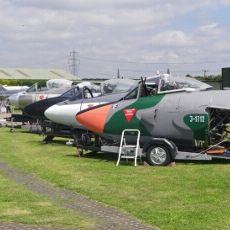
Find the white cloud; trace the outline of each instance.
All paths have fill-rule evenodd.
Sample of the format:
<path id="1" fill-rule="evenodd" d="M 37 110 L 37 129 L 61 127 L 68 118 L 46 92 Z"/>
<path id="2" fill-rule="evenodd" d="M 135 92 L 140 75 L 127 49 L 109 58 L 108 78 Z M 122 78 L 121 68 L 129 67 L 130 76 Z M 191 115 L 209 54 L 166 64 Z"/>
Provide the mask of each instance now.
<path id="1" fill-rule="evenodd" d="M 210 11 L 217 13 L 220 10 L 230 6 L 230 1 L 226 0 L 216 1 L 212 0 L 198 1 L 182 1 L 138 0 L 100 0 L 96 1 L 86 0 L 73 1 L 51 0 L 47 1 L 41 0 L 8 0 L 0 2 L 0 59 L 1 67 L 54 67 L 69 70 L 68 58 L 70 58 L 69 54 L 74 48 L 78 53 L 81 60 L 79 73 L 83 78 L 97 75 L 108 76 L 113 75 L 116 68 L 120 67 L 120 71 L 125 70 L 128 76 L 138 77 L 141 71 L 151 75 L 157 69 L 164 70 L 169 67 L 173 68 L 177 71 L 183 73 L 179 66 L 184 63 L 182 67 L 184 72 L 194 74 L 200 71 L 200 63 L 209 65 L 209 62 L 215 62 L 209 68 L 209 73 L 218 74 L 221 67 L 226 66 L 229 52 L 229 24 L 230 20 L 227 15 L 223 24 L 218 24 L 218 19 Z M 50 60 L 57 60 L 55 63 Z"/>

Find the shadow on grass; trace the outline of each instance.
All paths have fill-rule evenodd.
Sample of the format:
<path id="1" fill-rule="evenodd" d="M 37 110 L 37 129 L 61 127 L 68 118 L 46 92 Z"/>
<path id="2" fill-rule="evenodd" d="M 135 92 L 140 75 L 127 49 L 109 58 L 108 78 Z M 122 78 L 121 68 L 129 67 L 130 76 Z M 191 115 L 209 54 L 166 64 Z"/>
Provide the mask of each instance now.
<path id="1" fill-rule="evenodd" d="M 116 165 L 118 157 L 118 154 L 116 153 L 98 152 L 90 151 L 86 153 L 85 153 L 80 157 L 76 154 L 69 154 L 65 156 L 76 158 L 85 158 L 97 160 L 100 162 L 104 161 L 107 162 L 114 162 L 114 165 Z M 123 165 L 132 166 L 134 165 L 134 160 L 129 160 L 127 163 L 126 160 L 122 159 L 119 164 L 119 165 Z M 139 162 L 138 163 L 139 165 Z"/>
<path id="2" fill-rule="evenodd" d="M 179 163 L 190 164 L 230 164 L 230 158 L 228 159 L 221 159 L 215 158 L 215 159 L 203 161 L 199 160 L 201 161 L 193 160 L 177 160 L 175 161 Z"/>
<path id="3" fill-rule="evenodd" d="M 82 155 L 84 156 L 81 157 L 90 158 L 107 161 L 112 161 L 116 163 L 118 158 L 118 154 L 116 153 L 97 152 L 90 151 Z M 192 160 L 194 161 L 188 160 L 176 160 L 175 162 L 187 164 L 230 164 L 230 156 L 229 159 L 221 159 L 215 158 L 212 160 L 202 161 Z M 127 163 L 125 159 L 121 159 L 120 164 L 121 165 L 132 165 L 134 164 L 134 160 L 130 159 Z M 143 156 L 142 160 L 143 162 L 146 160 Z M 73 157 L 78 157 L 77 154 Z M 137 160 L 137 161 L 139 165 L 139 160 Z"/>
<path id="4" fill-rule="evenodd" d="M 41 144 L 46 145 L 56 145 L 54 146 L 59 145 L 57 146 L 61 145 L 59 146 L 65 146 L 70 148 L 74 146 L 70 146 L 66 145 L 66 141 L 67 143 L 68 139 L 62 139 L 64 140 L 60 139 L 53 139 L 52 141 L 46 142 L 44 144 L 43 140 L 41 140 Z"/>
<path id="5" fill-rule="evenodd" d="M 90 159 L 94 159 L 100 161 L 110 162 L 114 162 L 115 165 L 116 163 L 118 158 L 118 154 L 116 153 L 98 152 L 90 151 L 85 153 L 80 157 L 76 154 L 78 153 L 73 154 L 69 154 L 65 156 L 76 158 L 81 158 L 81 157 Z M 210 161 L 205 161 L 199 160 L 201 161 L 193 160 L 177 160 L 174 162 L 186 165 L 195 165 L 193 164 L 200 165 L 205 165 L 226 164 L 230 164 L 230 158 L 228 159 L 214 159 Z M 130 159 L 127 163 L 125 159 L 121 159 L 119 165 L 123 165 L 132 166 L 134 165 L 134 160 Z M 146 159 L 144 158 L 142 158 L 142 162 L 146 161 Z M 140 165 L 140 161 L 138 160 L 137 159 L 137 164 Z"/>
<path id="6" fill-rule="evenodd" d="M 100 159 L 105 160 L 113 160 L 111 161 L 117 160 L 118 155 L 113 153 L 99 152 L 90 151 L 88 152 L 83 154 L 81 157 L 86 158 Z M 66 156 L 73 157 L 80 157 L 76 154 L 78 153 L 71 155 L 70 154 Z"/>
<path id="7" fill-rule="evenodd" d="M 28 140 L 28 142 L 32 143 L 36 143 L 40 146 L 47 146 L 48 148 L 49 144 L 51 146 L 55 145 L 53 146 L 66 146 L 68 149 L 68 147 L 71 148 L 72 146 L 65 145 L 67 144 L 65 143 L 69 140 L 67 139 L 54 139 L 50 141 L 46 142 L 48 141 L 44 141 L 44 139 L 42 135 L 37 134 L 39 138 L 42 138 L 39 140 Z"/>

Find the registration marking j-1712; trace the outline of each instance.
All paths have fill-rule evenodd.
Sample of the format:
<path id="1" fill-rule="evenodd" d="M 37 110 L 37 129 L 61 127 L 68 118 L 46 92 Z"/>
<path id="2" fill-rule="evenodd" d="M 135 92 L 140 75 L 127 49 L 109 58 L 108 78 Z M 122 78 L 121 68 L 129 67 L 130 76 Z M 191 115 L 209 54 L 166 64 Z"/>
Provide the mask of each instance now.
<path id="1" fill-rule="evenodd" d="M 190 115 L 189 118 L 190 116 L 190 122 L 193 123 L 193 122 L 198 123 L 204 123 L 205 121 L 205 116 L 203 115 L 192 115 L 194 116 Z"/>

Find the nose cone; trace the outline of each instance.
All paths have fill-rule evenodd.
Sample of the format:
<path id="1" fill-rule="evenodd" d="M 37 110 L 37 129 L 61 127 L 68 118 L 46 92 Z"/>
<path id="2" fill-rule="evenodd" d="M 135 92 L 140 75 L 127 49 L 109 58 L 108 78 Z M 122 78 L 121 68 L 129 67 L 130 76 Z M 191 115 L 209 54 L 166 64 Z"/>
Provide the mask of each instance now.
<path id="1" fill-rule="evenodd" d="M 8 98 L 10 104 L 14 106 L 19 107 L 19 94 L 14 94 L 9 97 Z"/>
<path id="2" fill-rule="evenodd" d="M 23 113 L 24 113 L 36 119 L 40 119 L 42 114 L 42 112 L 43 111 L 39 110 L 39 106 L 37 102 L 33 102 L 35 103 L 32 103 L 26 106 L 22 109 Z M 44 117 L 44 112 L 43 115 Z"/>
<path id="3" fill-rule="evenodd" d="M 95 108 L 81 112 L 76 115 L 76 120 L 80 123 L 85 127 L 90 130 L 96 133 L 103 133 L 104 129 L 104 126 L 106 122 L 106 119 L 110 110 L 112 106 L 112 104 L 108 104 L 110 105 L 100 106 L 102 107 Z"/>
<path id="4" fill-rule="evenodd" d="M 64 121 L 63 116 L 63 111 L 60 106 L 56 105 L 54 105 L 49 108 L 45 110 L 44 115 L 50 120 L 56 123 L 63 124 Z"/>
<path id="5" fill-rule="evenodd" d="M 44 112 L 45 116 L 50 120 L 56 123 L 72 127 L 75 127 L 79 125 L 75 118 L 76 114 L 79 110 L 78 106 L 64 105 L 53 105 Z"/>
<path id="6" fill-rule="evenodd" d="M 10 104 L 12 104 L 12 105 L 17 107 L 21 109 L 22 108 L 31 103 L 34 102 L 35 95 L 31 94 L 29 94 L 22 92 L 23 93 L 19 92 L 21 93 L 11 95 L 8 99 L 9 99 Z"/>
<path id="7" fill-rule="evenodd" d="M 53 105 L 62 101 L 66 99 L 65 98 L 59 97 L 53 97 L 55 98 L 50 98 L 38 101 L 35 102 L 28 105 L 23 108 L 23 112 L 36 119 L 47 119 L 45 115 L 44 114 L 47 109 Z"/>

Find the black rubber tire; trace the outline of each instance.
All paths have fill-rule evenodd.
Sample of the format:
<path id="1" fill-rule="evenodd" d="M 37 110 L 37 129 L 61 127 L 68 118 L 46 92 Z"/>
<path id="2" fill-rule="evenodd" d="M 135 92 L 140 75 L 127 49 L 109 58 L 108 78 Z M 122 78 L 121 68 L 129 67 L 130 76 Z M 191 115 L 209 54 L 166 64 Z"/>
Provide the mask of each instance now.
<path id="1" fill-rule="evenodd" d="M 83 145 L 88 145 L 86 146 L 90 145 L 91 141 L 91 139 L 90 135 L 86 134 L 88 135 L 82 135 L 81 140 Z"/>
<path id="2" fill-rule="evenodd" d="M 170 153 L 166 147 L 162 145 L 153 145 L 149 147 L 146 153 L 146 156 L 148 164 L 154 166 L 166 166 L 170 164 L 172 160 Z"/>

